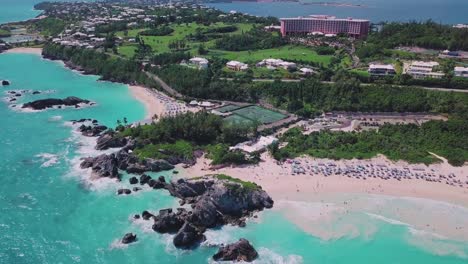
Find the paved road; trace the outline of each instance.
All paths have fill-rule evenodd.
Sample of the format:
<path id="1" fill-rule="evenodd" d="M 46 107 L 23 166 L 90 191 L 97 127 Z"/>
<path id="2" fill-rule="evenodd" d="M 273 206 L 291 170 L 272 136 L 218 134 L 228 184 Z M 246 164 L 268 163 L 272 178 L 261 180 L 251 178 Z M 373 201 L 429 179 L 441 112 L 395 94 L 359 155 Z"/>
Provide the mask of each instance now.
<path id="1" fill-rule="evenodd" d="M 441 91 L 446 92 L 451 92 L 468 93 L 468 89 L 463 90 L 461 89 L 441 88 L 432 87 L 414 86 L 394 85 L 392 86 L 407 87 L 412 87 L 424 89 L 429 90 Z M 272 79 L 254 79 L 251 81 L 258 82 L 273 82 L 276 80 Z M 281 79 L 282 82 L 299 82 L 302 80 L 300 79 Z M 232 78 L 219 78 L 221 79 L 230 81 L 235 80 Z M 362 86 L 369 86 L 374 84 L 366 83 L 361 83 Z M 326 81 L 322 81 L 322 83 L 331 84 L 335 83 L 334 82 Z"/>
<path id="2" fill-rule="evenodd" d="M 146 75 L 151 78 L 158 83 L 165 92 L 172 96 L 176 98 L 183 98 L 184 96 L 175 90 L 167 84 L 161 79 L 157 76 L 151 73 L 147 72 L 145 72 Z"/>

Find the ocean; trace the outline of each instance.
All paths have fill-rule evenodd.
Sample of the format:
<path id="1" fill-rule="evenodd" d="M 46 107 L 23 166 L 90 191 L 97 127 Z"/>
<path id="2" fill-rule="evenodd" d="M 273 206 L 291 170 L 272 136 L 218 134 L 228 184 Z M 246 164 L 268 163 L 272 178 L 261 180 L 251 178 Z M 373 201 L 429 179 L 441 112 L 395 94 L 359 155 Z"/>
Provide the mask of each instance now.
<path id="1" fill-rule="evenodd" d="M 390 1 L 386 0 L 356 0 L 334 1 L 312 0 L 301 0 L 298 2 L 235 2 L 229 3 L 208 3 L 207 5 L 227 12 L 234 11 L 246 13 L 258 16 L 290 17 L 307 16 L 314 14 L 319 14 L 332 15 L 344 18 L 349 17 L 370 19 L 374 23 L 385 21 L 425 21 L 429 19 L 439 23 L 448 24 L 468 23 L 468 1 L 464 0 L 394 0 Z M 342 3 L 365 6 L 363 7 L 343 6 L 304 5 L 300 3 L 310 3 L 313 2 L 323 2 Z"/>
<path id="2" fill-rule="evenodd" d="M 323 198 L 324 201 L 307 202 L 295 201 L 276 201 L 274 209 L 259 213 L 259 218 L 249 220 L 245 228 L 229 226 L 206 232 L 207 240 L 196 250 L 186 251 L 174 248 L 171 235 L 161 235 L 152 231 L 148 222 L 132 220 L 132 216 L 145 210 L 156 212 L 160 209 L 177 206 L 178 202 L 165 191 L 147 189 L 129 196 L 117 196 L 114 191 L 128 185 L 129 175 L 124 175 L 122 182 L 118 183 L 109 180 L 89 181 L 88 173 L 78 168 L 80 158 L 100 153 L 93 149 L 94 139 L 81 137 L 69 121 L 73 119 L 92 118 L 107 126 L 115 126 L 117 120 L 125 117 L 131 122 L 143 119 L 146 113 L 143 105 L 134 99 L 125 85 L 99 81 L 97 76 L 85 76 L 64 67 L 61 63 L 45 60 L 38 55 L 26 54 L 0 54 L 0 79 L 9 79 L 13 85 L 0 88 L 0 118 L 2 125 L 0 131 L 0 264 L 50 263 L 212 263 L 211 258 L 221 244 L 233 242 L 242 237 L 248 238 L 261 255 L 255 263 L 437 263 L 459 264 L 468 262 L 468 241 L 455 236 L 449 238 L 437 224 L 434 230 L 427 230 L 415 223 L 415 218 L 425 225 L 439 219 L 451 226 L 467 226 L 463 221 L 468 219 L 468 209 L 439 202 L 417 199 L 351 194 Z M 12 107 L 6 99 L 8 90 L 37 90 L 43 92 L 38 95 L 26 94 L 19 98 L 19 103 L 42 98 L 76 96 L 96 102 L 95 106 L 79 109 L 60 109 L 35 112 L 24 112 Z M 116 242 L 128 231 L 138 234 L 138 242 L 125 247 Z M 354 208 L 343 207 L 343 201 L 353 201 Z M 164 175 L 170 179 L 172 172 L 162 172 L 152 176 Z"/>

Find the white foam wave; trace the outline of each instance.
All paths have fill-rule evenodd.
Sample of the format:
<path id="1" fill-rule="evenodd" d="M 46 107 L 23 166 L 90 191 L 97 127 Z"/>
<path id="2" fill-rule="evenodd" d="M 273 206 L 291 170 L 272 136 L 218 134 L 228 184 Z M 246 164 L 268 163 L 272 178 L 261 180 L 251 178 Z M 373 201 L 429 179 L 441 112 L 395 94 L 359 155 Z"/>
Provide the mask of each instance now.
<path id="1" fill-rule="evenodd" d="M 62 120 L 62 116 L 58 115 L 57 116 L 53 116 L 48 119 L 48 121 L 53 122 L 59 121 Z"/>
<path id="2" fill-rule="evenodd" d="M 278 264 L 295 264 L 304 263 L 302 258 L 301 256 L 292 254 L 293 255 L 282 256 L 279 254 L 269 249 L 261 247 L 258 251 L 259 255 L 259 258 L 252 263 L 261 264 L 269 264 L 273 263 Z"/>
<path id="3" fill-rule="evenodd" d="M 65 176 L 70 177 L 76 177 L 80 179 L 85 188 L 93 190 L 107 190 L 111 188 L 115 189 L 115 184 L 117 183 L 117 179 L 104 178 L 98 177 L 93 173 L 91 168 L 86 169 L 82 169 L 80 165 L 82 161 L 82 158 L 89 157 L 93 157 L 98 156 L 102 154 L 109 154 L 114 152 L 119 149 L 111 149 L 103 151 L 97 150 L 95 148 L 97 138 L 93 137 L 86 137 L 81 135 L 76 129 L 82 124 L 80 123 L 65 122 L 64 125 L 72 128 L 72 134 L 67 141 L 76 144 L 77 146 L 74 157 L 66 161 L 70 164 L 70 172 Z"/>
<path id="4" fill-rule="evenodd" d="M 411 225 L 407 223 L 405 223 L 395 219 L 389 218 L 386 217 L 381 215 L 370 213 L 365 213 L 372 218 L 377 219 L 390 224 L 395 225 L 399 225 L 404 226 L 411 227 Z"/>
<path id="5" fill-rule="evenodd" d="M 40 167 L 47 168 L 59 163 L 59 160 L 58 155 L 49 153 L 41 153 L 34 156 L 40 158 L 43 163 L 42 163 Z"/>
<path id="6" fill-rule="evenodd" d="M 237 239 L 232 236 L 236 231 L 239 228 L 234 226 L 228 225 L 226 225 L 219 229 L 208 229 L 204 234 L 206 238 L 206 239 L 202 244 L 202 246 L 212 247 L 225 245 L 236 241 Z"/>

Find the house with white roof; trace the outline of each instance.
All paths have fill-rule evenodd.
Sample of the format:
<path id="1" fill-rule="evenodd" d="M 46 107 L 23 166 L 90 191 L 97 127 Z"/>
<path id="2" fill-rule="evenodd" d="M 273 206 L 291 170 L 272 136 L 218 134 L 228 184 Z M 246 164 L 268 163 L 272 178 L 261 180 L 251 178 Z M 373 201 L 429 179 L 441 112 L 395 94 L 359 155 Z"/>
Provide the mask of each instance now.
<path id="1" fill-rule="evenodd" d="M 196 66 L 200 69 L 203 69 L 208 68 L 209 64 L 209 61 L 207 59 L 199 57 L 194 57 L 189 60 L 189 64 L 195 65 Z"/>
<path id="2" fill-rule="evenodd" d="M 405 65 L 406 73 L 407 74 L 411 75 L 414 79 L 432 78 L 441 79 L 444 75 L 444 73 L 434 71 L 434 67 L 439 66 L 439 63 L 437 62 L 432 61 L 428 62 L 420 61 L 413 61 L 409 64 Z"/>
<path id="3" fill-rule="evenodd" d="M 395 75 L 396 73 L 394 66 L 390 64 L 370 64 L 368 70 L 369 74 L 372 76 L 380 76 Z"/>
<path id="4" fill-rule="evenodd" d="M 232 70 L 239 71 L 247 70 L 248 69 L 248 65 L 244 63 L 237 61 L 230 61 L 226 63 L 226 67 Z"/>
<path id="5" fill-rule="evenodd" d="M 461 77 L 468 78 L 468 67 L 455 67 L 454 69 L 454 73 L 456 77 Z"/>

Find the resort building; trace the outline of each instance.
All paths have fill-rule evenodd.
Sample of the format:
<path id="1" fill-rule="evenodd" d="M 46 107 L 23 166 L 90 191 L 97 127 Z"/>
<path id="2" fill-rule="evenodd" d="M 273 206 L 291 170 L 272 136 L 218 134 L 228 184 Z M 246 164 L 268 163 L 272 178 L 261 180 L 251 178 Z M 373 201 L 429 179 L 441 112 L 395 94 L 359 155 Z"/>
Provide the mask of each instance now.
<path id="1" fill-rule="evenodd" d="M 315 73 L 314 70 L 309 68 L 304 67 L 300 69 L 299 70 L 299 71 L 302 75 L 307 76 L 311 75 Z"/>
<path id="2" fill-rule="evenodd" d="M 396 73 L 394 66 L 390 64 L 370 64 L 369 67 L 368 71 L 371 76 L 382 76 L 395 75 Z"/>
<path id="3" fill-rule="evenodd" d="M 284 61 L 280 59 L 265 59 L 255 65 L 258 67 L 260 67 L 264 66 L 270 69 L 283 68 L 287 70 L 295 70 L 297 67 L 296 63 Z"/>
<path id="4" fill-rule="evenodd" d="M 199 57 L 194 57 L 189 60 L 189 63 L 192 65 L 194 65 L 200 69 L 203 69 L 208 68 L 209 62 L 207 59 Z"/>
<path id="5" fill-rule="evenodd" d="M 239 71 L 247 70 L 248 69 L 248 65 L 244 63 L 237 61 L 228 61 L 230 62 L 226 63 L 226 67 L 232 70 Z"/>
<path id="6" fill-rule="evenodd" d="M 332 36 L 339 34 L 346 34 L 353 37 L 360 38 L 365 37 L 369 34 L 370 20 L 348 18 L 344 19 L 339 19 L 333 16 L 321 15 L 313 15 L 305 18 L 304 17 L 290 18 L 281 18 L 281 35 L 286 36 L 292 34 L 308 34 Z"/>
<path id="7" fill-rule="evenodd" d="M 460 77 L 468 78 L 468 67 L 455 67 L 454 71 L 455 75 L 455 76 Z"/>
<path id="8" fill-rule="evenodd" d="M 257 152 L 262 152 L 266 150 L 268 146 L 278 141 L 277 137 L 271 136 L 262 136 L 256 140 L 244 142 L 238 144 L 233 147 L 230 147 L 230 150 L 238 150 L 251 154 Z"/>
<path id="9" fill-rule="evenodd" d="M 443 77 L 445 73 L 439 72 L 437 72 L 433 71 L 435 66 L 439 66 L 439 62 L 428 62 L 418 61 L 414 61 L 409 64 L 405 65 L 406 73 L 416 79 L 431 78 L 439 79 Z"/>

